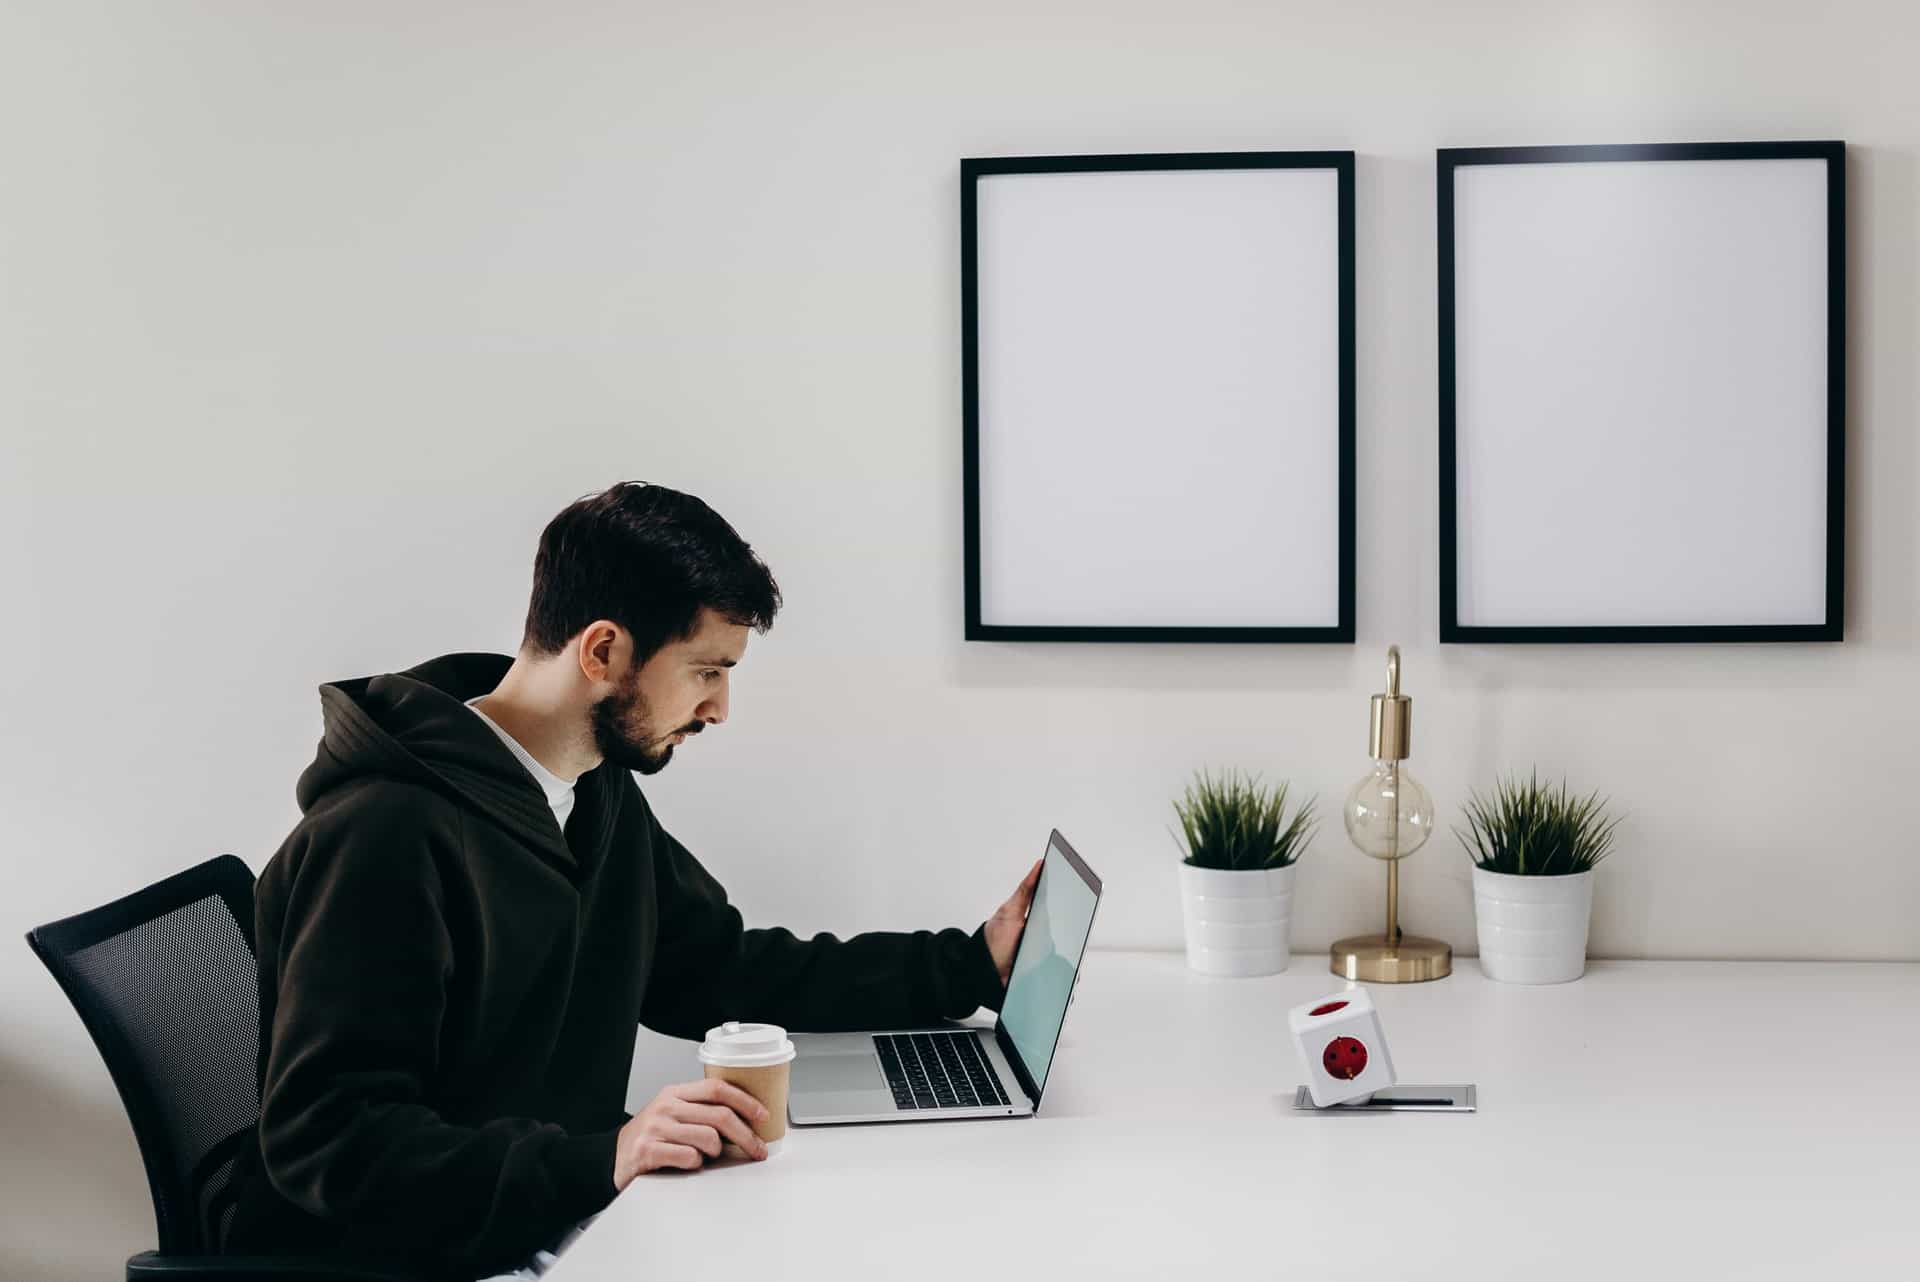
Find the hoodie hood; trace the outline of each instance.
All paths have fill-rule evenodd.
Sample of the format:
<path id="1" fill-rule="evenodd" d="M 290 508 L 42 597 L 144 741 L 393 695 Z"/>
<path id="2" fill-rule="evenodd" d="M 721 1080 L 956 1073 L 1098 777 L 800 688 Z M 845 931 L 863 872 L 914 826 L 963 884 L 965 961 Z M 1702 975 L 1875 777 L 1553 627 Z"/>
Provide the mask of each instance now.
<path id="1" fill-rule="evenodd" d="M 539 785 L 465 702 L 493 691 L 512 664 L 510 657 L 472 652 L 439 657 L 402 672 L 330 682 L 319 687 L 324 731 L 314 760 L 299 777 L 295 796 L 304 814 L 328 794 L 362 777 L 373 776 L 416 782 L 439 791 L 508 833 L 531 851 L 576 873 L 591 869 L 612 826 L 607 812 L 618 792 L 605 784 L 606 762 L 577 779 L 572 842 L 561 831 Z"/>

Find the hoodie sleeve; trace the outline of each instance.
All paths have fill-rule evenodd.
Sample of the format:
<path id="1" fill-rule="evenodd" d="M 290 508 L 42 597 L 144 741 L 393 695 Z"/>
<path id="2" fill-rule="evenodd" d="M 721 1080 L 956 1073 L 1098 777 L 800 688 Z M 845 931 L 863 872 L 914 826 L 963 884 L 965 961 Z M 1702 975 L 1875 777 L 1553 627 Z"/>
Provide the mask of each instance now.
<path id="1" fill-rule="evenodd" d="M 579 1136 L 532 1118 L 499 1118 L 478 1126 L 451 1125 L 425 1102 L 436 1070 L 453 955 L 434 855 L 457 836 L 458 814 L 404 790 L 371 793 L 347 815 L 317 826 L 290 873 L 283 918 L 260 932 L 273 942 L 278 991 L 263 1075 L 260 1138 L 267 1176 L 282 1195 L 308 1213 L 409 1250 L 430 1241 L 449 1258 L 484 1263 L 522 1259 L 612 1200 L 616 1130 Z"/>
<path id="2" fill-rule="evenodd" d="M 669 1035 L 700 1039 L 710 1027 L 727 1020 L 771 1022 L 795 1031 L 839 1031 L 902 1026 L 966 1017 L 982 1006 L 998 1011 L 1004 990 L 985 941 L 984 926 L 969 933 L 959 929 L 905 933 L 872 932 L 845 939 L 824 932 L 804 941 L 785 929 L 747 929 L 723 888 L 683 845 L 666 833 L 649 810 L 661 933 L 642 1009 L 643 1024 Z"/>

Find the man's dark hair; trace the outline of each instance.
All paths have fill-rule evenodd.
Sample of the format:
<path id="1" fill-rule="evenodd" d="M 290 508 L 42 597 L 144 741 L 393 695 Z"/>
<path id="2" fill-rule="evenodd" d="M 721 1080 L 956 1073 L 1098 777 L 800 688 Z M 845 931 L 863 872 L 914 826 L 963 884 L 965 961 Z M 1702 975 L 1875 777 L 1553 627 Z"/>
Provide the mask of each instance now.
<path id="1" fill-rule="evenodd" d="M 577 500 L 551 519 L 540 539 L 522 648 L 541 654 L 555 654 L 591 622 L 604 618 L 619 623 L 634 636 L 636 666 L 668 644 L 692 635 L 702 608 L 712 609 L 734 623 L 765 633 L 782 603 L 779 589 L 766 565 L 728 523 L 700 499 L 656 484 L 623 482 Z"/>

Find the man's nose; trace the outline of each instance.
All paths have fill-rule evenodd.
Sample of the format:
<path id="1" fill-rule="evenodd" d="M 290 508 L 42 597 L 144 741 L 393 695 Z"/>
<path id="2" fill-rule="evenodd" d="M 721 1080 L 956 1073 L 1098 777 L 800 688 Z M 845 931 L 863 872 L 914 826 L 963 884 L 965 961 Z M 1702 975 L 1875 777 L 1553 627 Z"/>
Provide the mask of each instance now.
<path id="1" fill-rule="evenodd" d="M 713 695 L 696 709 L 696 718 L 710 725 L 717 725 L 726 722 L 729 709 L 729 693 L 723 684 L 721 689 Z"/>

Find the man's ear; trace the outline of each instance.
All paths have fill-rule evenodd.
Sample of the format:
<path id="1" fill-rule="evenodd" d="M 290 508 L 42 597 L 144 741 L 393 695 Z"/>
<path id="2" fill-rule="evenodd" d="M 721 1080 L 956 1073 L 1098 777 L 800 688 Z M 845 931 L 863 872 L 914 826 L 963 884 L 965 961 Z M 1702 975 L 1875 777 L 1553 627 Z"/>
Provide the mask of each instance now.
<path id="1" fill-rule="evenodd" d="M 611 674 L 622 668 L 630 659 L 632 651 L 631 639 L 619 624 L 603 619 L 589 624 L 580 634 L 578 640 L 578 661 L 582 674 L 589 682 L 597 684 L 611 680 Z"/>

